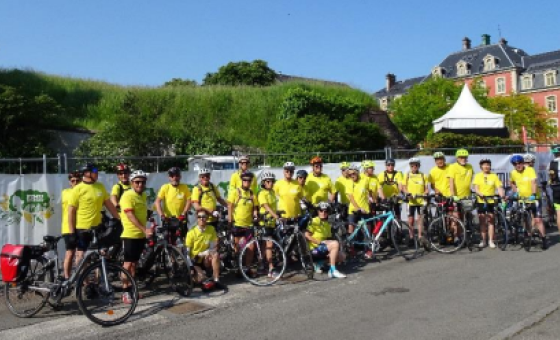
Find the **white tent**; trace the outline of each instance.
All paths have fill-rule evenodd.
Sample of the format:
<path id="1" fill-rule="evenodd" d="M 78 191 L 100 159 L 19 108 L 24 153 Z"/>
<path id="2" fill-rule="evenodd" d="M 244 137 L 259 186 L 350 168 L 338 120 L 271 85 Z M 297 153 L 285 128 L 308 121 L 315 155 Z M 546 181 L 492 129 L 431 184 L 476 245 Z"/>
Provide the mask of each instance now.
<path id="1" fill-rule="evenodd" d="M 468 86 L 465 83 L 459 98 L 451 110 L 438 119 L 433 121 L 434 128 L 434 132 L 437 132 L 443 129 L 446 130 L 476 130 L 481 129 L 485 130 L 490 129 L 504 129 L 504 115 L 493 113 L 481 107 L 475 99 L 470 91 Z"/>

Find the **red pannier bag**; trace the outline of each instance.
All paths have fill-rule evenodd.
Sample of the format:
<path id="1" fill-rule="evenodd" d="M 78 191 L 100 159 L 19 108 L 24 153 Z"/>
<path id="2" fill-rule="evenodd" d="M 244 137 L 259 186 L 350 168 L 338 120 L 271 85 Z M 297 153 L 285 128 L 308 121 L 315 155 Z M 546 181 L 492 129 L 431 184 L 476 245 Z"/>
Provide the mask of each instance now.
<path id="1" fill-rule="evenodd" d="M 29 266 L 31 254 L 31 250 L 29 246 L 6 244 L 2 248 L 0 254 L 0 269 L 2 276 L 2 281 L 7 282 L 18 282 L 24 279 L 27 273 Z"/>

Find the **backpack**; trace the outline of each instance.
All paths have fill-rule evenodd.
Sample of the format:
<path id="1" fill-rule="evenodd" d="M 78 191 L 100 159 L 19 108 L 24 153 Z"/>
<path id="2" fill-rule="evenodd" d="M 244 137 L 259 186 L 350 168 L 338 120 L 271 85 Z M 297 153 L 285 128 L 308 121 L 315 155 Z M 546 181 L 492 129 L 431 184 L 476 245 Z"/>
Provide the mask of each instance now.
<path id="1" fill-rule="evenodd" d="M 238 198 L 236 202 L 235 203 L 236 206 L 242 198 L 242 193 L 240 188 L 236 188 L 238 193 Z M 250 193 L 250 197 L 247 199 L 250 200 L 252 202 L 254 201 L 254 197 L 253 193 L 251 189 L 248 189 Z"/>
<path id="2" fill-rule="evenodd" d="M 207 191 L 204 191 L 201 184 L 199 182 L 196 187 L 198 188 L 200 192 L 199 203 L 201 203 L 203 197 L 206 192 Z M 213 184 L 214 183 L 209 182 L 210 191 L 215 192 L 215 188 Z"/>
<path id="3" fill-rule="evenodd" d="M 425 182 L 425 175 L 421 172 L 419 170 L 418 174 L 421 175 L 422 183 L 422 184 L 425 188 L 426 183 Z M 410 176 L 410 172 L 408 172 L 407 175 L 405 183 L 405 187 L 407 187 Z"/>
<path id="4" fill-rule="evenodd" d="M 387 184 L 388 185 L 392 186 L 397 184 L 398 186 L 398 183 L 396 183 L 395 178 L 398 173 L 400 173 L 400 171 L 396 171 L 392 174 L 394 175 L 389 179 L 387 172 L 388 171 L 384 171 L 384 180 L 382 184 L 383 185 Z"/>

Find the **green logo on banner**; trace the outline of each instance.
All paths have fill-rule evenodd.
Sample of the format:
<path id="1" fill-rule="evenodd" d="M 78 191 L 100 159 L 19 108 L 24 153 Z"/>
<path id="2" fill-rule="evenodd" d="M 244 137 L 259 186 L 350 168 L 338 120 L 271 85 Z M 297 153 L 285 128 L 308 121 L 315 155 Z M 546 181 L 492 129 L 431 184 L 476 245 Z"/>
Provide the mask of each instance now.
<path id="1" fill-rule="evenodd" d="M 8 220 L 8 222 L 12 222 L 19 223 L 22 216 L 29 223 L 35 222 L 44 223 L 44 219 L 48 219 L 54 214 L 53 199 L 48 193 L 30 189 L 28 190 L 16 190 L 11 196 L 3 195 L 0 200 L 0 218 Z"/>

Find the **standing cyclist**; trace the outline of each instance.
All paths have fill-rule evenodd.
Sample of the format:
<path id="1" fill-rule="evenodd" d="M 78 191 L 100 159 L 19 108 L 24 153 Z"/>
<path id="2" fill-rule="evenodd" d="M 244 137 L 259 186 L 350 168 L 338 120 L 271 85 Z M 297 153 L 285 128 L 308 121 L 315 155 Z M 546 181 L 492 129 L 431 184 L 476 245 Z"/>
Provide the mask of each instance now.
<path id="1" fill-rule="evenodd" d="M 215 229 L 217 226 L 217 217 L 218 216 L 217 207 L 218 201 L 222 206 L 227 207 L 227 202 L 222 198 L 218 188 L 210 181 L 211 173 L 209 169 L 204 168 L 199 170 L 199 181 L 192 191 L 192 202 L 194 207 L 197 212 L 203 211 L 206 212 L 206 225 L 212 225 Z"/>
<path id="2" fill-rule="evenodd" d="M 63 266 L 64 270 L 64 278 L 67 279 L 71 276 L 72 262 L 76 251 L 77 243 L 77 238 L 75 233 L 70 233 L 68 219 L 68 206 L 72 193 L 72 189 L 81 182 L 81 175 L 79 171 L 76 171 L 69 174 L 68 176 L 70 187 L 65 189 L 61 192 L 62 210 L 62 233 L 65 243 L 66 252 Z"/>
<path id="3" fill-rule="evenodd" d="M 169 183 L 163 185 L 160 189 L 155 202 L 156 209 L 163 222 L 165 218 L 177 217 L 178 218 L 186 216 L 191 206 L 191 193 L 189 187 L 185 184 L 180 183 L 181 177 L 181 169 L 177 167 L 173 167 L 168 170 Z M 164 203 L 162 209 L 162 202 Z"/>
<path id="4" fill-rule="evenodd" d="M 244 155 L 239 158 L 239 170 L 235 172 L 231 175 L 229 184 L 229 188 L 228 192 L 242 186 L 241 174 L 249 171 L 250 161 L 249 156 Z M 256 177 L 254 177 L 250 187 L 253 192 L 256 193 L 258 189 L 257 186 L 257 182 Z"/>
<path id="5" fill-rule="evenodd" d="M 330 177 L 322 173 L 323 165 L 323 161 L 321 157 L 315 155 L 310 161 L 312 168 L 312 173 L 307 179 L 305 186 L 311 198 L 311 203 L 315 205 L 322 201 L 326 201 L 333 202 L 333 194 L 335 191 L 331 181 Z"/>
<path id="6" fill-rule="evenodd" d="M 130 169 L 125 163 L 121 163 L 116 166 L 117 175 L 119 182 L 112 187 L 110 199 L 113 204 L 118 209 L 116 210 L 120 211 L 120 204 L 119 206 L 120 199 L 125 191 L 131 189 L 130 180 Z"/>
<path id="7" fill-rule="evenodd" d="M 410 241 L 414 239 L 414 226 L 416 221 L 418 229 L 419 240 L 426 250 L 431 250 L 430 246 L 423 233 L 423 213 L 422 208 L 425 202 L 424 198 L 416 198 L 415 196 L 427 195 L 429 191 L 429 180 L 427 176 L 421 172 L 419 170 L 421 164 L 420 159 L 412 157 L 409 161 L 410 170 L 403 179 L 402 186 L 403 192 L 408 196 L 408 208 L 409 206 L 408 219 Z"/>

